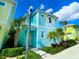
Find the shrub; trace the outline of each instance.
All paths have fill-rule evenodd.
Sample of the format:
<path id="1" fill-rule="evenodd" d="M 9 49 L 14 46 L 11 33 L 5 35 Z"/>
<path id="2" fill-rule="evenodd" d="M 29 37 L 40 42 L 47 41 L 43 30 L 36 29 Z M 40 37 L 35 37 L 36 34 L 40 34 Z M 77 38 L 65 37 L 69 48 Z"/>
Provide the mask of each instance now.
<path id="1" fill-rule="evenodd" d="M 68 40 L 67 43 L 69 47 L 76 45 L 78 43 L 74 40 Z"/>
<path id="2" fill-rule="evenodd" d="M 11 48 L 3 49 L 1 53 L 2 56 L 10 57 L 19 56 L 17 55 L 22 55 L 23 52 L 23 48 L 21 47 L 19 48 Z"/>
<path id="3" fill-rule="evenodd" d="M 67 48 L 69 47 L 66 41 L 62 41 L 61 43 L 60 41 L 60 46 L 64 46 L 62 47 Z"/>
<path id="4" fill-rule="evenodd" d="M 0 56 L 0 59 L 6 59 L 6 57 L 4 56 Z"/>
<path id="5" fill-rule="evenodd" d="M 44 51 L 51 54 L 55 54 L 60 52 L 65 49 L 63 46 L 58 46 L 56 47 L 46 47 L 42 49 Z"/>
<path id="6" fill-rule="evenodd" d="M 37 54 L 31 50 L 29 50 L 28 55 L 28 59 L 41 59 L 40 55 Z M 24 50 L 24 56 L 20 57 L 17 58 L 19 59 L 25 59 L 26 57 L 26 52 Z"/>
<path id="7" fill-rule="evenodd" d="M 17 59 L 26 59 L 25 55 L 21 56 L 18 56 Z"/>

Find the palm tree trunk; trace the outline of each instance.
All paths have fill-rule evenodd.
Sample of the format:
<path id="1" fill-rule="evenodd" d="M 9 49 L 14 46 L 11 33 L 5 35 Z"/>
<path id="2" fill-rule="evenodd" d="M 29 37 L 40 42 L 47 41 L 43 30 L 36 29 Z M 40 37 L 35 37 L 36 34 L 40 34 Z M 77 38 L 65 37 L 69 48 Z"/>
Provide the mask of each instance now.
<path id="1" fill-rule="evenodd" d="M 57 44 L 56 39 L 55 41 L 55 37 L 54 40 L 55 44 Z"/>
<path id="2" fill-rule="evenodd" d="M 17 47 L 18 42 L 19 30 L 16 30 L 15 38 L 14 43 L 14 47 Z"/>

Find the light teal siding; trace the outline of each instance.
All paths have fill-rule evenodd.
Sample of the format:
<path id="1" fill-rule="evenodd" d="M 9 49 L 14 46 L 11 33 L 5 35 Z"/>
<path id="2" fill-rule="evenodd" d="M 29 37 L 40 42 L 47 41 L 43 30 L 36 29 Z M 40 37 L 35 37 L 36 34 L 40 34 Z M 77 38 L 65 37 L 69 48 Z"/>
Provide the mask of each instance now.
<path id="1" fill-rule="evenodd" d="M 27 30 L 25 29 L 26 30 L 22 30 L 19 34 L 18 45 L 21 46 L 26 47 L 26 36 Z"/>
<path id="2" fill-rule="evenodd" d="M 19 34 L 18 45 L 19 46 L 26 47 L 26 43 L 27 35 L 27 29 L 22 30 Z M 30 45 L 31 48 L 35 48 L 36 46 L 36 28 L 35 30 L 31 30 L 30 33 L 29 41 Z"/>
<path id="3" fill-rule="evenodd" d="M 38 13 L 37 13 L 32 17 L 31 24 L 33 26 L 37 26 L 37 19 Z"/>
<path id="4" fill-rule="evenodd" d="M 43 26 L 46 27 L 46 16 L 42 13 L 38 13 L 40 14 L 39 17 L 39 21 L 38 19 L 39 25 L 39 26 Z"/>
<path id="5" fill-rule="evenodd" d="M 30 36 L 31 34 L 30 46 L 32 48 L 36 48 L 36 35 L 37 37 L 36 33 L 36 29 L 35 31 L 31 31 Z"/>

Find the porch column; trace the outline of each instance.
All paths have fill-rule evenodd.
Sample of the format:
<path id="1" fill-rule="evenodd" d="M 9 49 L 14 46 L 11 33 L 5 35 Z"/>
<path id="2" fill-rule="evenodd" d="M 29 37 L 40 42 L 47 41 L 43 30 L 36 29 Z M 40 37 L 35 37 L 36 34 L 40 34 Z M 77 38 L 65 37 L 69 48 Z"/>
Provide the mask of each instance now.
<path id="1" fill-rule="evenodd" d="M 38 35 L 39 23 L 39 13 L 37 13 L 37 33 L 36 44 L 36 50 L 38 50 L 38 44 L 39 36 L 38 38 L 39 33 Z"/>

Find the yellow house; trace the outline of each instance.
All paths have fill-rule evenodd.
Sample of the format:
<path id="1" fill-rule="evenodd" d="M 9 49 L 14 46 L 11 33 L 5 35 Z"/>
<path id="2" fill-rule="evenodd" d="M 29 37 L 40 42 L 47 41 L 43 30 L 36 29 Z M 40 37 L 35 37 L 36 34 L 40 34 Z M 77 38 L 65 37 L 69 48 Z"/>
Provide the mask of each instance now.
<path id="1" fill-rule="evenodd" d="M 4 44 L 6 40 L 6 37 L 8 33 L 8 29 L 9 30 L 12 23 L 14 13 L 16 4 L 14 1 L 10 0 L 0 0 L 0 50 Z"/>
<path id="2" fill-rule="evenodd" d="M 75 40 L 79 38 L 79 31 L 78 27 L 75 26 L 77 25 L 71 24 L 67 24 L 69 25 L 65 25 L 63 29 L 64 29 L 64 34 L 65 32 L 64 39 L 64 40 L 68 40 L 72 39 Z"/>

